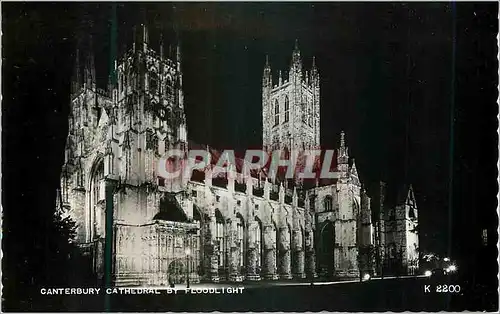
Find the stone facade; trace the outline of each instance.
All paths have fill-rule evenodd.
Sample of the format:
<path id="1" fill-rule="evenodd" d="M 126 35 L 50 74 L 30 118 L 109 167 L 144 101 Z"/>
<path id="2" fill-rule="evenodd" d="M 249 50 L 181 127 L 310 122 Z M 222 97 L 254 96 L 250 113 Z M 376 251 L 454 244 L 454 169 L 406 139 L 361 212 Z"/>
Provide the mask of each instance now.
<path id="1" fill-rule="evenodd" d="M 103 253 L 105 239 L 109 239 L 112 250 L 112 277 L 116 285 L 151 285 L 206 280 L 210 281 L 281 280 L 312 278 L 320 275 L 328 277 L 350 277 L 359 275 L 358 258 L 360 247 L 378 246 L 384 257 L 390 243 L 405 253 L 404 259 L 415 258 L 418 238 L 413 231 L 417 224 L 416 208 L 412 190 L 408 194 L 409 201 L 395 208 L 397 229 L 381 211 L 375 231 L 372 222 L 372 207 L 359 179 L 354 161 L 350 162 L 344 132 L 337 153 L 336 179 L 309 189 L 259 177 L 243 178 L 231 173 L 225 180 L 212 180 L 209 169 L 202 179 L 176 179 L 167 183 L 158 176 L 155 162 L 170 148 L 188 150 L 182 87 L 181 53 L 178 47 L 174 56 L 165 56 L 162 48 L 159 54 L 148 47 L 148 31 L 144 25 L 137 32 L 133 48 L 116 62 L 117 83 L 104 91 L 96 88 L 93 55 L 87 56 L 83 72 L 77 54 L 66 148 L 66 161 L 62 170 L 59 206 L 65 209 L 77 223 L 77 242 L 84 247 L 95 247 L 95 273 L 103 277 Z M 313 61 L 311 73 L 303 75 L 299 49 L 295 46 L 288 80 L 273 86 L 269 63 L 265 66 L 263 82 L 263 143 L 265 147 L 276 146 L 307 149 L 319 146 L 319 74 Z M 276 101 L 278 118 L 274 113 Z"/>

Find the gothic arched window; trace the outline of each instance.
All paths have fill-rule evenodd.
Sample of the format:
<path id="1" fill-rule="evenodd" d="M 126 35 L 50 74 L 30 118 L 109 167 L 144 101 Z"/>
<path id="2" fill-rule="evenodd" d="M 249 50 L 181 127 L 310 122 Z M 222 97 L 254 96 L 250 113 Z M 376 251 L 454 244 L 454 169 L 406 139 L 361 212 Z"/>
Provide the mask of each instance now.
<path id="1" fill-rule="evenodd" d="M 289 99 L 287 95 L 285 97 L 285 115 L 284 122 L 288 122 L 289 120 Z"/>
<path id="2" fill-rule="evenodd" d="M 279 103 L 277 99 L 275 102 L 275 126 L 278 125 L 279 125 Z"/>
<path id="3" fill-rule="evenodd" d="M 330 196 L 326 196 L 324 200 L 324 210 L 327 211 L 332 211 L 333 209 L 333 198 Z"/>

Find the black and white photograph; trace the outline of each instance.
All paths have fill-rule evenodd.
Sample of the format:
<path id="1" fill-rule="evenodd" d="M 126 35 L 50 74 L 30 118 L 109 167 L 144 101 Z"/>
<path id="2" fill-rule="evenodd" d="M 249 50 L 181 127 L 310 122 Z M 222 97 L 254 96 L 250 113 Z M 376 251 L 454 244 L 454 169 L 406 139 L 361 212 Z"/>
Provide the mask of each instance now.
<path id="1" fill-rule="evenodd" d="M 498 311 L 498 41 L 498 2 L 3 2 L 2 11 L 2 312 L 285 312 Z"/>

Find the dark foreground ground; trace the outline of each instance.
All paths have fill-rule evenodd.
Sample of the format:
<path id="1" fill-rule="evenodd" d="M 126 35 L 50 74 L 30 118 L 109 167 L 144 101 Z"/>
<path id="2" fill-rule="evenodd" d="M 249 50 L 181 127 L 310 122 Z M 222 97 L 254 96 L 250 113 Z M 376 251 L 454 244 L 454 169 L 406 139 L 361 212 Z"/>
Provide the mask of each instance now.
<path id="1" fill-rule="evenodd" d="M 162 291 L 160 295 L 107 295 L 102 293 L 98 296 L 41 296 L 39 292 L 34 294 L 24 311 L 93 311 L 118 311 L 122 312 L 133 311 L 172 311 L 176 312 L 197 311 L 324 311 L 452 311 L 472 310 L 477 311 L 493 311 L 498 309 L 498 294 L 493 290 L 489 291 L 479 286 L 474 287 L 468 282 L 450 282 L 449 284 L 460 285 L 461 293 L 445 293 L 436 291 L 441 283 L 425 278 L 400 278 L 397 279 L 374 280 L 366 282 L 355 282 L 336 284 L 269 285 L 247 286 L 241 294 L 184 294 L 181 290 L 175 295 Z M 429 285 L 429 291 L 425 292 L 425 285 Z"/>

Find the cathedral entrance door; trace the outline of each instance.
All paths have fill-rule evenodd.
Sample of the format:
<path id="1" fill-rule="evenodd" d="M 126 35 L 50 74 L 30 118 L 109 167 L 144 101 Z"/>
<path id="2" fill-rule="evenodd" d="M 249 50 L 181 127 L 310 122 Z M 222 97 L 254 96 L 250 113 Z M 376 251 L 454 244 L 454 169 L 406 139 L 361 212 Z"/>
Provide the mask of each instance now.
<path id="1" fill-rule="evenodd" d="M 320 252 L 319 261 L 319 271 L 321 276 L 329 278 L 333 277 L 334 269 L 334 254 L 335 234 L 334 225 L 331 221 L 327 221 L 320 230 L 320 237 L 319 254 Z"/>
<path id="2" fill-rule="evenodd" d="M 183 263 L 178 259 L 176 259 L 169 264 L 168 269 L 168 279 L 169 283 L 177 284 L 181 284 L 185 282 L 186 280 L 186 271 Z"/>

